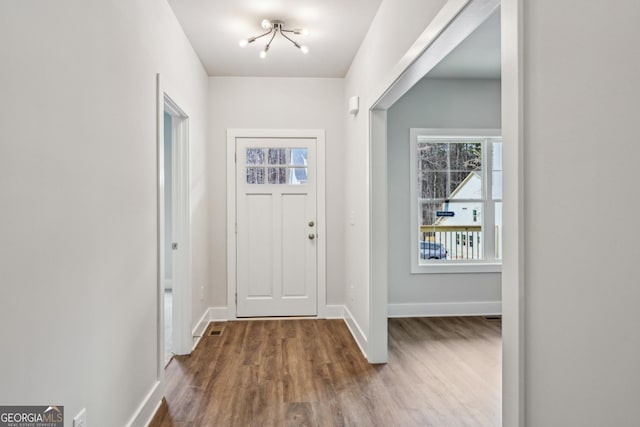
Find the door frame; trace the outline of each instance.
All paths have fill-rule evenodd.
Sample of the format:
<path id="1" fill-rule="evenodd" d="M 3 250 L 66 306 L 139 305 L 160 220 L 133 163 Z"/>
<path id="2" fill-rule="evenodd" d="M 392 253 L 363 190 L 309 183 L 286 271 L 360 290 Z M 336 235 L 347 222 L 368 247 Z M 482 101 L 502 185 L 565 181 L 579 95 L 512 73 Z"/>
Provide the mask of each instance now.
<path id="1" fill-rule="evenodd" d="M 524 426 L 524 386 L 525 382 L 524 361 L 524 242 L 524 213 L 523 159 L 524 145 L 522 129 L 523 64 L 522 45 L 522 22 L 523 0 L 449 0 L 381 85 L 367 98 L 368 142 L 367 163 L 369 182 L 369 327 L 367 343 L 367 357 L 370 363 L 386 363 L 388 356 L 387 340 L 388 247 L 387 157 L 387 109 L 405 93 L 488 16 L 486 10 L 493 10 L 498 3 L 501 7 L 502 91 L 502 124 L 504 172 L 503 222 L 505 231 L 503 235 L 502 302 L 503 320 L 503 388 L 502 393 L 503 425 Z"/>
<path id="2" fill-rule="evenodd" d="M 317 318 L 324 318 L 329 314 L 326 308 L 326 207 L 325 180 L 325 129 L 227 129 L 227 269 L 227 318 L 231 320 L 237 319 L 237 305 L 236 301 L 237 283 L 237 270 L 236 216 L 237 212 L 236 196 L 237 192 L 236 177 L 236 139 L 243 138 L 311 138 L 316 140 L 316 176 L 317 182 L 316 195 L 317 217 L 316 221 L 317 225 L 316 237 L 317 251 Z"/>
<path id="3" fill-rule="evenodd" d="M 191 264 L 190 182 L 189 173 L 189 115 L 179 106 L 161 75 L 157 74 L 156 78 L 157 152 L 157 220 L 158 224 L 157 235 L 157 259 L 158 268 L 157 275 L 158 333 L 157 366 L 159 379 L 164 378 L 164 323 L 165 227 L 164 205 L 165 201 L 164 166 L 165 153 L 164 144 L 164 112 L 167 111 L 176 120 L 172 120 L 172 167 L 173 175 L 172 196 L 172 241 L 178 243 L 178 251 L 172 251 L 173 275 L 173 312 L 172 321 L 173 341 L 172 350 L 174 354 L 188 354 L 192 351 L 191 316 L 192 307 Z"/>

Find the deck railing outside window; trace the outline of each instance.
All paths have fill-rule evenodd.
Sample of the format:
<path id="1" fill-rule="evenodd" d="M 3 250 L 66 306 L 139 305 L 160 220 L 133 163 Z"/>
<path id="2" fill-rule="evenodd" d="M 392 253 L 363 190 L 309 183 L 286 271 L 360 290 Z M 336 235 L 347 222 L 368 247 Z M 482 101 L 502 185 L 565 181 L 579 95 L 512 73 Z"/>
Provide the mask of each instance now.
<path id="1" fill-rule="evenodd" d="M 446 251 L 446 259 L 451 260 L 479 260 L 483 259 L 481 238 L 483 238 L 482 226 L 455 226 L 429 225 L 420 227 L 421 236 L 421 240 L 427 242 L 432 242 L 443 246 Z M 423 252 L 422 258 L 428 258 L 430 254 Z"/>

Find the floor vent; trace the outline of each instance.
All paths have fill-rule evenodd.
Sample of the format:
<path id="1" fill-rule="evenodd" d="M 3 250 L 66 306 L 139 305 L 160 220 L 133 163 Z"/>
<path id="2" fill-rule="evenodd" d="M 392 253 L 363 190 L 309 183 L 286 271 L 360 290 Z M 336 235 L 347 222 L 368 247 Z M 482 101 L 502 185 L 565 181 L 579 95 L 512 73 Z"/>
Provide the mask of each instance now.
<path id="1" fill-rule="evenodd" d="M 220 336 L 222 332 L 222 330 L 221 330 L 213 329 L 215 330 L 211 330 L 209 334 L 211 336 Z"/>

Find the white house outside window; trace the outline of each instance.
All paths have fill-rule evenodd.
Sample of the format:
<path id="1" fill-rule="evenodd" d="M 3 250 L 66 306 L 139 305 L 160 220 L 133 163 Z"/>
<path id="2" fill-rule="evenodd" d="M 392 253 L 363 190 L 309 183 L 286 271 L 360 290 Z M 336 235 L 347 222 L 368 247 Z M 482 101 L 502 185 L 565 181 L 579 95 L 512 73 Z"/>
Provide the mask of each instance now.
<path id="1" fill-rule="evenodd" d="M 445 272 L 465 272 L 500 271 L 501 259 L 502 213 L 502 142 L 499 130 L 475 129 L 456 130 L 440 129 L 411 129 L 411 168 L 412 216 L 411 220 L 412 273 Z"/>

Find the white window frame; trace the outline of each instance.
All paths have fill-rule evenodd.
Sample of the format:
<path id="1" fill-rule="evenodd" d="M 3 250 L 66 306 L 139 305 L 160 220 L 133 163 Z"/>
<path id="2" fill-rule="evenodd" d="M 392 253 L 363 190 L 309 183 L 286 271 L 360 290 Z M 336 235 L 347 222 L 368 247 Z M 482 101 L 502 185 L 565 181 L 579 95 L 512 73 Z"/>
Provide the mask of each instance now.
<path id="1" fill-rule="evenodd" d="M 481 242 L 485 259 L 481 260 L 436 260 L 424 263 L 420 262 L 419 245 L 419 234 L 416 230 L 420 223 L 418 200 L 418 184 L 417 180 L 418 168 L 417 150 L 419 137 L 428 137 L 448 139 L 453 138 L 475 138 L 488 140 L 494 138 L 501 138 L 501 129 L 448 129 L 426 128 L 410 128 L 410 181 L 411 219 L 410 223 L 411 269 L 412 274 L 466 273 L 501 272 L 502 268 L 502 260 L 495 257 L 494 239 L 488 238 L 487 230 L 494 229 L 493 224 L 495 220 L 494 203 L 503 201 L 501 199 L 492 199 L 492 168 L 489 161 L 491 153 L 485 140 L 482 147 L 483 163 L 483 199 L 481 200 L 484 205 L 482 216 L 483 237 Z"/>

